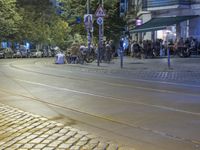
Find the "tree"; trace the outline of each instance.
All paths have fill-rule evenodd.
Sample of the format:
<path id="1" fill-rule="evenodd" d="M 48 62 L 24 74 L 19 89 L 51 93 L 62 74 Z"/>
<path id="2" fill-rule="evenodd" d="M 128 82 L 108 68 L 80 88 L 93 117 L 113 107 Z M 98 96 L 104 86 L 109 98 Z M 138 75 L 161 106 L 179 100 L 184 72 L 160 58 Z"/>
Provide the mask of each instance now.
<path id="1" fill-rule="evenodd" d="M 61 6 L 60 7 L 63 12 L 61 16 L 70 24 L 72 23 L 73 25 L 71 28 L 72 29 L 70 33 L 73 35 L 77 34 L 78 33 L 86 40 L 87 31 L 85 29 L 83 21 L 81 24 L 74 24 L 73 23 L 75 19 L 76 16 L 81 16 L 83 20 L 83 16 L 87 13 L 87 7 L 86 0 L 79 0 L 81 1 L 73 0 L 60 0 L 61 4 Z M 123 30 L 124 24 L 125 26 L 125 22 L 123 19 L 119 18 L 119 4 L 118 0 L 104 0 L 104 8 L 106 11 L 107 16 L 105 17 L 104 22 L 104 31 L 105 29 L 104 35 L 109 39 L 118 39 Z M 95 14 L 96 10 L 98 7 L 100 3 L 100 0 L 90 0 L 90 12 L 91 14 Z M 94 17 L 93 16 L 94 33 L 94 37 L 98 37 L 98 25 L 96 22 L 96 18 Z"/>
<path id="2" fill-rule="evenodd" d="M 70 40 L 69 36 L 70 38 L 69 34 L 70 30 L 67 23 L 59 18 L 58 18 L 50 28 L 51 34 L 49 38 L 49 43 L 52 45 L 57 45 L 61 47 L 61 48 L 65 48 L 68 47 L 68 41 Z"/>
<path id="3" fill-rule="evenodd" d="M 18 0 L 18 11 L 20 15 L 21 15 L 23 19 L 20 25 L 20 27 L 18 33 L 18 40 L 22 42 L 25 40 L 25 41 L 29 41 L 33 42 L 37 44 L 42 43 L 46 43 L 49 41 L 47 40 L 50 34 L 50 29 L 49 25 L 52 24 L 52 19 L 55 15 L 53 13 L 52 7 L 48 0 Z"/>
<path id="4" fill-rule="evenodd" d="M 59 0 L 60 6 L 59 5 L 57 9 L 59 9 L 62 13 L 60 14 L 61 18 L 69 24 L 70 31 L 70 35 L 68 44 L 70 45 L 71 44 L 77 41 L 81 42 L 84 41 L 84 40 L 86 36 L 86 31 L 83 22 L 83 17 L 85 13 L 85 10 L 86 4 L 85 0 L 78 0 L 80 1 L 74 0 Z M 79 23 L 77 22 L 77 18 L 80 18 L 81 20 L 81 22 Z"/>
<path id="5" fill-rule="evenodd" d="M 43 45 L 52 45 L 63 46 L 66 39 L 67 34 L 69 29 L 67 23 L 60 18 L 56 13 L 55 9 L 49 1 L 50 0 L 18 0 L 17 3 L 18 11 L 20 15 L 21 15 L 23 19 L 19 27 L 18 34 L 18 40 L 20 43 L 24 43 L 24 41 L 28 41 L 35 44 L 36 45 L 40 46 L 42 48 Z"/>
<path id="6" fill-rule="evenodd" d="M 60 0 L 60 5 L 56 7 L 53 7 L 49 0 L 0 0 L 0 39 L 9 39 L 12 37 L 16 41 L 22 43 L 25 41 L 28 41 L 36 44 L 53 45 L 62 46 L 60 47 L 69 46 L 74 42 L 78 41 L 80 42 L 87 41 L 87 32 L 84 26 L 83 20 L 83 16 L 88 12 L 86 10 L 87 6 L 85 0 Z M 119 17 L 119 5 L 118 0 L 104 0 L 104 7 L 106 11 L 107 17 L 105 17 L 105 30 L 104 35 L 110 39 L 117 38 L 120 34 L 121 28 L 124 23 Z M 94 14 L 99 4 L 99 0 L 91 0 L 90 14 Z M 98 26 L 95 20 L 96 19 L 94 16 L 94 37 L 98 37 Z M 76 21 L 77 17 L 82 19 L 81 23 Z"/>
<path id="7" fill-rule="evenodd" d="M 104 9 L 106 13 L 106 17 L 104 19 L 104 36 L 106 36 L 108 40 L 109 39 L 118 40 L 118 39 L 122 33 L 123 29 L 123 28 L 125 25 L 125 21 L 121 18 L 119 16 L 119 4 L 118 0 L 104 0 Z M 100 3 L 99 0 L 93 0 L 91 4 L 91 11 L 94 15 L 98 7 Z M 96 22 L 96 18 L 95 17 L 94 25 L 96 30 L 94 31 L 94 35 L 97 36 L 98 34 L 98 26 Z"/>
<path id="8" fill-rule="evenodd" d="M 16 0 L 0 0 L 0 40 L 13 40 L 15 37 L 16 31 L 17 33 L 19 22 L 20 24 L 21 19 L 20 15 L 17 13 L 16 8 Z"/>

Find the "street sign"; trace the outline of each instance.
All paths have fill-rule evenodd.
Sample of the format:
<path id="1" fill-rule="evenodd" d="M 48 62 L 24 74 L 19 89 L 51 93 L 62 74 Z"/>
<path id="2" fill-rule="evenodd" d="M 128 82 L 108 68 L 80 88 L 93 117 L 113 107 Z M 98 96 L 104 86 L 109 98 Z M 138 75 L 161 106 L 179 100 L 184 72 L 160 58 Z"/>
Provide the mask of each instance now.
<path id="1" fill-rule="evenodd" d="M 103 23 L 103 18 L 102 17 L 98 17 L 97 19 L 97 23 L 98 25 L 102 25 Z"/>
<path id="2" fill-rule="evenodd" d="M 104 10 L 102 6 L 100 4 L 95 13 L 96 18 L 97 17 L 105 17 L 106 15 Z"/>
<path id="3" fill-rule="evenodd" d="M 93 20 L 92 22 L 93 19 L 92 14 L 85 14 L 84 17 L 84 22 L 86 29 L 92 29 L 93 25 Z"/>

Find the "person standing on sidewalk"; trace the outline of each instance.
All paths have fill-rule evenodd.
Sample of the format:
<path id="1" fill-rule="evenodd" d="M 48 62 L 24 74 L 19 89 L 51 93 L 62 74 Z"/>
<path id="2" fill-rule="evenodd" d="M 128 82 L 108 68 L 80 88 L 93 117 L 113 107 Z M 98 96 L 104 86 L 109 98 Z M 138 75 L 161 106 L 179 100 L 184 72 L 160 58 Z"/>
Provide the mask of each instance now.
<path id="1" fill-rule="evenodd" d="M 108 63 L 110 63 L 112 55 L 112 49 L 109 43 L 110 42 L 107 42 L 105 48 L 105 61 Z"/>

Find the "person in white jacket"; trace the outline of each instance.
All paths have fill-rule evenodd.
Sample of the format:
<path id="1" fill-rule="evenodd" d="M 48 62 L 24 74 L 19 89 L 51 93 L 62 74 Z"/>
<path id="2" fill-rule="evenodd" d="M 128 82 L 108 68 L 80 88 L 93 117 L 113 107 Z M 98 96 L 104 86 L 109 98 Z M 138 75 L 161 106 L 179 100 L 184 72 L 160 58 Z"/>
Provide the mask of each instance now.
<path id="1" fill-rule="evenodd" d="M 62 52 L 58 52 L 60 53 L 56 54 L 56 58 L 55 63 L 58 64 L 64 64 L 65 62 L 65 56 Z"/>

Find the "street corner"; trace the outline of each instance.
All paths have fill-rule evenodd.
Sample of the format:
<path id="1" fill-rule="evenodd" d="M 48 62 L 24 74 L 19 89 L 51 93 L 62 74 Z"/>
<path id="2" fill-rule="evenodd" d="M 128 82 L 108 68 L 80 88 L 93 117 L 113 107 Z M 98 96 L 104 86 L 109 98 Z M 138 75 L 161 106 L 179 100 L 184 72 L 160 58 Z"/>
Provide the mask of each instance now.
<path id="1" fill-rule="evenodd" d="M 108 142 L 103 138 L 98 137 L 88 133 L 89 132 L 79 130 L 75 128 L 68 126 L 64 126 L 63 124 L 53 121 L 47 119 L 47 118 L 37 115 L 32 114 L 9 106 L 8 105 L 0 104 L 0 149 L 11 149 L 15 150 L 22 149 L 40 149 L 44 150 L 49 149 L 68 149 L 72 150 L 76 149 L 87 150 L 99 149 L 106 150 L 111 150 L 111 149 L 115 150 L 119 149 L 118 144 L 113 142 Z M 130 150 L 125 148 L 119 148 L 125 150 Z"/>

